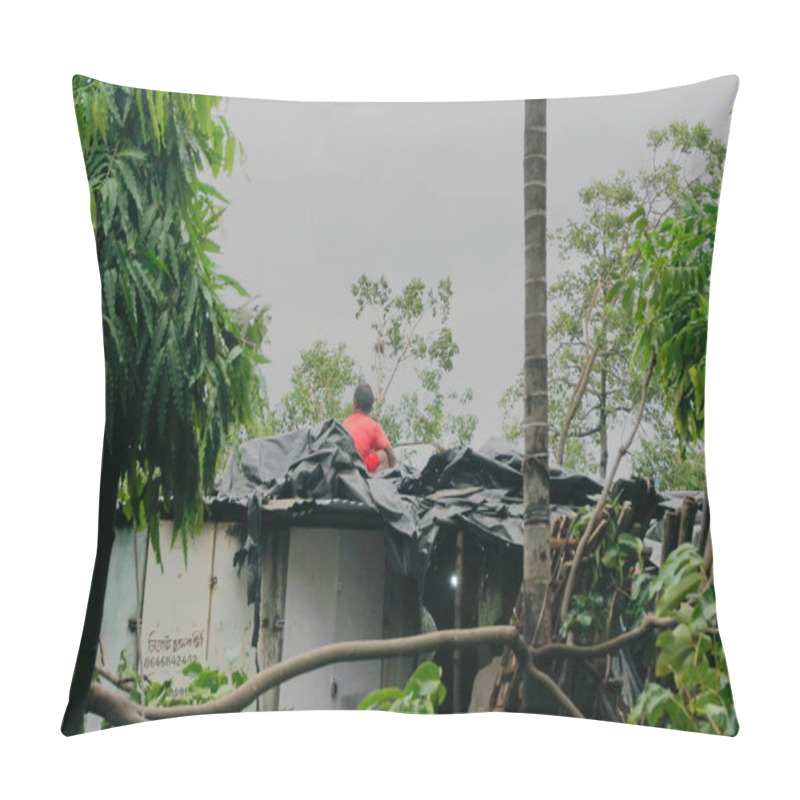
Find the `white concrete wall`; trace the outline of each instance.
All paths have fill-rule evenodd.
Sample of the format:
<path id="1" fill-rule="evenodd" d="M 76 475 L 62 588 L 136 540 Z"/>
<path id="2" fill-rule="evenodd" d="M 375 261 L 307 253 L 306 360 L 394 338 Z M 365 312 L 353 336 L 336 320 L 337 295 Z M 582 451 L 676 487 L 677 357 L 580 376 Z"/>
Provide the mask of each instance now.
<path id="1" fill-rule="evenodd" d="M 181 672 L 193 660 L 222 671 L 244 670 L 249 678 L 256 674 L 257 648 L 253 646 L 254 607 L 247 604 L 246 568 L 234 569 L 233 558 L 241 543 L 235 524 L 205 523 L 199 536 L 189 538 L 186 562 L 179 539 L 171 549 L 172 523 L 164 520 L 160 528 L 162 565 L 158 563 L 143 531 L 137 540 L 141 575 L 146 562 L 142 617 L 142 664 L 144 675 L 152 681 L 172 680 L 173 693 L 180 694 L 192 680 Z M 384 624 L 385 566 L 385 532 L 326 528 L 292 528 L 290 538 L 282 660 L 334 641 L 383 638 Z M 308 709 L 354 708 L 364 696 L 381 685 L 381 661 L 338 664 L 289 681 L 280 688 L 279 708 Z M 128 530 L 119 533 L 113 550 L 101 639 L 106 668 L 116 675 L 121 648 L 126 647 L 129 665 L 136 666 L 137 635 L 129 629 L 129 620 L 136 619 L 136 589 L 132 534 Z M 87 730 L 99 728 L 100 719 L 87 717 Z"/>
<path id="2" fill-rule="evenodd" d="M 382 638 L 385 565 L 385 534 L 381 531 L 342 530 L 329 528 L 299 529 L 291 529 L 283 652 L 283 660 L 336 641 Z M 371 661 L 334 664 L 288 681 L 280 689 L 279 708 L 301 710 L 355 708 L 364 696 L 381 685 L 381 661 Z"/>
<path id="3" fill-rule="evenodd" d="M 253 619 L 252 606 L 247 605 L 245 569 L 239 575 L 233 565 L 233 555 L 240 545 L 235 525 L 224 523 L 204 523 L 200 535 L 189 538 L 186 561 L 179 539 L 173 548 L 169 547 L 172 531 L 172 522 L 161 522 L 162 566 L 158 565 L 152 547 L 149 553 L 142 625 L 144 674 L 158 683 L 171 678 L 174 693 L 179 693 L 192 681 L 181 672 L 189 662 L 198 661 L 205 667 L 212 667 L 229 674 L 234 670 L 244 670 L 249 677 L 255 674 L 255 648 L 251 646 Z"/>

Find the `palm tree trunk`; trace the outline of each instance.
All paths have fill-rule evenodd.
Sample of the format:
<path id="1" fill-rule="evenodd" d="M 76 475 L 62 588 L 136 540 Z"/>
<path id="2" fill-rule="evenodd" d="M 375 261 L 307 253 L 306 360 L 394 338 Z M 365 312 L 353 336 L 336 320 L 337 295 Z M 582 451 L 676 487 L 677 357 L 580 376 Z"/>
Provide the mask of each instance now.
<path id="1" fill-rule="evenodd" d="M 71 686 L 68 704 L 62 723 L 61 731 L 65 735 L 70 736 L 81 732 L 97 654 L 111 553 L 114 541 L 114 521 L 121 466 L 118 456 L 112 456 L 108 444 L 104 439 L 104 445 L 101 475 L 98 520 L 98 543 L 85 620 Z"/>
<path id="2" fill-rule="evenodd" d="M 523 423 L 525 450 L 523 477 L 524 505 L 524 561 L 523 566 L 524 634 L 527 643 L 536 644 L 546 638 L 549 627 L 547 596 L 550 579 L 548 430 L 546 275 L 546 100 L 527 100 L 525 106 L 524 156 L 525 289 L 525 390 Z"/>

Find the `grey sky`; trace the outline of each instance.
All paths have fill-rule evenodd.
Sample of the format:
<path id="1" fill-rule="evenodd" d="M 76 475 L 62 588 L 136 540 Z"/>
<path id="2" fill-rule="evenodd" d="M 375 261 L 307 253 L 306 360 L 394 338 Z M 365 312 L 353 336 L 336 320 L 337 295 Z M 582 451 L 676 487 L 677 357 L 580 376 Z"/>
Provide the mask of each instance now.
<path id="1" fill-rule="evenodd" d="M 451 324 L 461 350 L 449 383 L 452 389 L 472 388 L 479 422 L 474 445 L 502 432 L 498 400 L 521 366 L 523 345 L 522 102 L 426 104 L 322 104 L 228 99 L 224 113 L 246 152 L 246 162 L 218 184 L 231 203 L 224 217 L 219 262 L 222 271 L 235 277 L 272 312 L 265 372 L 271 404 L 288 389 L 290 373 L 301 352 L 319 338 L 334 344 L 342 341 L 367 375 L 372 360 L 368 324 L 355 320 L 350 285 L 362 272 L 375 279 L 383 273 L 397 288 L 415 275 L 430 283 L 451 276 L 454 290 Z M 579 215 L 578 190 L 595 178 L 612 178 L 621 167 L 632 174 L 647 166 L 646 132 L 676 119 L 706 122 L 718 137 L 726 138 L 737 81 L 726 77 L 679 89 L 624 96 L 550 101 L 548 105 L 548 226 L 552 230 Z M 563 268 L 553 247 L 547 256 L 551 276 Z"/>

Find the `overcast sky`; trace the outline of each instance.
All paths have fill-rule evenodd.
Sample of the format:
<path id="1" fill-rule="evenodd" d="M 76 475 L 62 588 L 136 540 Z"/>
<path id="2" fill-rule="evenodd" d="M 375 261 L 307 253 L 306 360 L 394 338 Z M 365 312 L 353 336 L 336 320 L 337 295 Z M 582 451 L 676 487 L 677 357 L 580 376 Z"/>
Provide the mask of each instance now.
<path id="1" fill-rule="evenodd" d="M 301 353 L 320 337 L 334 345 L 342 341 L 367 375 L 372 361 L 368 322 L 356 320 L 350 286 L 363 272 L 374 279 L 384 274 L 396 288 L 415 276 L 431 283 L 450 276 L 454 290 L 451 324 L 460 349 L 449 386 L 474 389 L 472 409 L 480 419 L 473 445 L 501 434 L 500 396 L 521 367 L 523 350 L 522 102 L 415 104 L 298 103 L 228 99 L 224 111 L 246 154 L 246 161 L 217 183 L 230 202 L 219 238 L 223 250 L 218 260 L 221 270 L 239 280 L 271 313 L 265 372 L 270 402 L 274 405 L 288 388 L 290 374 Z M 722 78 L 688 87 L 638 95 L 549 101 L 548 106 L 548 227 L 553 230 L 579 214 L 578 189 L 597 178 L 612 178 L 621 167 L 632 174 L 648 165 L 647 131 L 675 120 L 703 121 L 726 140 L 736 86 L 735 78 Z M 552 246 L 547 258 L 550 277 L 564 268 Z"/>

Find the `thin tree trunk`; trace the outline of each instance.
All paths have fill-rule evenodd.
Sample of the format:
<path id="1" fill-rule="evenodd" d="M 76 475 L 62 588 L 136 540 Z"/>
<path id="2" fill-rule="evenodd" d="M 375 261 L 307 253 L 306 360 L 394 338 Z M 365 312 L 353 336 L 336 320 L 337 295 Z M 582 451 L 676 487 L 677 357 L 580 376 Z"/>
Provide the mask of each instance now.
<path id="1" fill-rule="evenodd" d="M 563 464 L 566 442 L 571 424 L 580 406 L 581 401 L 586 391 L 591 373 L 598 351 L 598 346 L 596 343 L 589 353 L 578 383 L 574 391 L 573 396 L 567 411 L 560 430 L 556 455 L 556 462 L 559 466 Z"/>
<path id="2" fill-rule="evenodd" d="M 607 420 L 607 372 L 604 360 L 601 364 L 601 375 L 599 421 L 600 449 L 600 457 L 599 470 L 601 479 L 605 481 L 608 463 L 608 443 Z"/>
<path id="3" fill-rule="evenodd" d="M 549 535 L 548 396 L 547 388 L 546 237 L 546 100 L 527 100 L 525 106 L 524 154 L 525 293 L 525 392 L 523 425 L 525 448 L 523 475 L 524 507 L 524 562 L 523 567 L 524 633 L 525 641 L 532 645 L 550 629 L 546 605 L 551 574 Z"/>
<path id="4" fill-rule="evenodd" d="M 97 655 L 111 554 L 114 541 L 114 521 L 121 466 L 118 456 L 113 456 L 105 438 L 101 472 L 98 518 L 98 543 L 85 620 L 71 686 L 68 704 L 62 723 L 61 731 L 65 735 L 70 736 L 81 732 Z"/>

